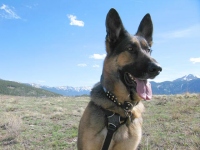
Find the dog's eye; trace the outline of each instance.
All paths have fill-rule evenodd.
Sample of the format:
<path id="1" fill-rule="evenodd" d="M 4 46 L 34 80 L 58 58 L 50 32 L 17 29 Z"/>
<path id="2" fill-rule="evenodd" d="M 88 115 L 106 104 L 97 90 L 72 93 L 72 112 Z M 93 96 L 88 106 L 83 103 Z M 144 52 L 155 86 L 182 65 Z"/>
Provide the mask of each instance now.
<path id="1" fill-rule="evenodd" d="M 127 49 L 130 51 L 134 50 L 133 49 L 133 47 L 128 47 Z"/>
<path id="2" fill-rule="evenodd" d="M 151 54 L 152 51 L 149 47 L 146 51 Z"/>

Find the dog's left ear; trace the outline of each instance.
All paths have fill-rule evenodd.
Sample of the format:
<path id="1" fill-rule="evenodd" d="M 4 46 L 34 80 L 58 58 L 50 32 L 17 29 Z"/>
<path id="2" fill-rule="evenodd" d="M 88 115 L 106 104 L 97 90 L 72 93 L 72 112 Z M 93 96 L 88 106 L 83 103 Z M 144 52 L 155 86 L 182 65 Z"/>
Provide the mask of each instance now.
<path id="1" fill-rule="evenodd" d="M 153 25 L 150 14 L 146 14 L 143 18 L 139 25 L 138 30 L 136 34 L 137 35 L 144 37 L 147 41 L 150 46 L 152 45 L 153 37 L 152 39 L 153 29 Z"/>

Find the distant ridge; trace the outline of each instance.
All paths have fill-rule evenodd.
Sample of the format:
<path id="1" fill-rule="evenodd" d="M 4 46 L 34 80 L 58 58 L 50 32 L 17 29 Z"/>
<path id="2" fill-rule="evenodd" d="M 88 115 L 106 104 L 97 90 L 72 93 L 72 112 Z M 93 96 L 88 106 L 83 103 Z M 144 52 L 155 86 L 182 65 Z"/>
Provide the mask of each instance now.
<path id="1" fill-rule="evenodd" d="M 28 84 L 34 87 L 40 88 L 46 90 L 56 93 L 66 96 L 76 96 L 85 95 L 89 95 L 92 88 L 91 86 L 75 87 L 70 86 L 66 86 L 52 87 L 46 86 L 35 84 Z"/>
<path id="2" fill-rule="evenodd" d="M 194 76 L 196 75 L 188 74 L 190 75 L 186 75 L 173 81 L 167 81 L 159 83 L 153 82 L 151 82 L 152 87 L 154 95 L 155 94 L 164 94 L 168 95 L 173 94 L 180 94 L 188 92 L 191 93 L 200 93 L 200 80 L 199 76 Z"/>
<path id="3" fill-rule="evenodd" d="M 173 81 L 188 81 L 192 80 L 197 79 L 199 78 L 200 80 L 200 77 L 196 75 L 188 74 L 190 75 L 186 75 L 182 77 L 175 80 Z"/>
<path id="4" fill-rule="evenodd" d="M 77 87 L 68 86 L 52 87 L 42 85 L 34 84 L 25 84 L 9 81 L 7 81 L 0 79 L 0 94 L 12 95 L 29 96 L 56 96 L 60 95 L 67 96 L 74 96 L 89 95 L 92 88 L 91 86 Z M 182 94 L 187 92 L 192 93 L 200 93 L 200 77 L 195 75 L 190 74 L 182 77 L 174 80 L 175 81 L 166 81 L 158 83 L 153 81 L 151 81 L 152 91 L 153 89 L 153 94 L 161 95 Z"/>
<path id="5" fill-rule="evenodd" d="M 62 96 L 58 94 L 57 93 L 53 93 L 49 91 L 42 89 L 36 88 L 25 84 L 12 81 L 8 81 L 0 79 L 0 94 L 5 95 L 23 96 L 27 96 L 42 97 L 47 97 Z"/>
<path id="6" fill-rule="evenodd" d="M 180 94 L 188 92 L 191 93 L 200 93 L 200 80 L 199 76 L 194 76 L 196 75 L 188 74 L 190 75 L 186 75 L 173 81 L 166 81 L 158 83 L 157 83 L 153 81 L 151 82 L 153 93 L 154 94 L 162 94 L 166 95 L 175 94 Z M 32 86 L 40 88 L 53 92 L 66 96 L 72 96 L 85 95 L 89 95 L 92 88 L 93 87 L 75 87 L 67 86 L 57 87 L 53 87 L 43 86 L 35 84 L 29 84 Z"/>

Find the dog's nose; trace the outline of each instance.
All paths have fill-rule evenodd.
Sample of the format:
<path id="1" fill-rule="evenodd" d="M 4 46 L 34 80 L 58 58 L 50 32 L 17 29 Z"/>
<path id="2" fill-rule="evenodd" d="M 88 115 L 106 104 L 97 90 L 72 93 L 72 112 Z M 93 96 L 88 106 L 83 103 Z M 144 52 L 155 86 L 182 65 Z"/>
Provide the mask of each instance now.
<path id="1" fill-rule="evenodd" d="M 152 75 L 156 75 L 155 76 L 159 74 L 162 70 L 161 66 L 159 64 L 151 62 L 152 63 L 149 63 L 148 69 L 148 73 Z"/>

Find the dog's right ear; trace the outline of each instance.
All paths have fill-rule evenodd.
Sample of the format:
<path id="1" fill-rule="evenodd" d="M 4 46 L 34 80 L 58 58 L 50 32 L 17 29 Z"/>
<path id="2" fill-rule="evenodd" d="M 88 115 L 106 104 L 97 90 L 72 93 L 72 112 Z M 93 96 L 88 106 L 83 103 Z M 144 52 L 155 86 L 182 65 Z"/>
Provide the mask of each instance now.
<path id="1" fill-rule="evenodd" d="M 119 37 L 120 33 L 123 28 L 123 25 L 119 15 L 117 11 L 113 8 L 111 8 L 107 15 L 106 20 L 106 30 L 107 34 L 106 38 L 109 42 L 114 43 L 116 42 Z"/>

